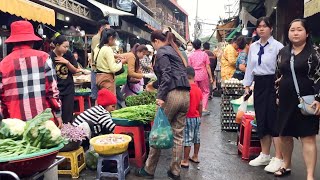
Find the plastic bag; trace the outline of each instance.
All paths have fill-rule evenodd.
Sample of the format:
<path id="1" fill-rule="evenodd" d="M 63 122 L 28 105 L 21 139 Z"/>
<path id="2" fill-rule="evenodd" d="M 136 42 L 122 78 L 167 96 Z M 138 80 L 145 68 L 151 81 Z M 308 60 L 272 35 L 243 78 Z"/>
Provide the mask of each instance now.
<path id="1" fill-rule="evenodd" d="M 242 118 L 244 114 L 247 110 L 248 101 L 243 101 L 239 107 L 236 115 L 236 123 L 240 124 L 242 120 Z"/>
<path id="2" fill-rule="evenodd" d="M 154 148 L 159 149 L 168 149 L 172 147 L 173 147 L 173 134 L 172 129 L 167 117 L 164 112 L 163 108 L 158 108 L 158 109 L 154 122 L 154 124 L 151 130 L 149 137 L 149 145 Z"/>

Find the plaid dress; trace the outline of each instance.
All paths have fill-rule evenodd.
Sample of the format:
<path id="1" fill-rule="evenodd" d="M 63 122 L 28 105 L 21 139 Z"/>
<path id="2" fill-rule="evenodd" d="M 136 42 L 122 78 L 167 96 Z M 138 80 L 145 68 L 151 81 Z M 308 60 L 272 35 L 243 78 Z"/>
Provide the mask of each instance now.
<path id="1" fill-rule="evenodd" d="M 34 50 L 30 47 L 26 45 L 22 45 L 14 47 L 13 52 L 3 59 L 0 63 L 0 111 L 5 118 L 17 118 L 23 120 L 29 120 L 36 116 L 47 108 L 51 108 L 55 111 L 57 116 L 60 116 L 60 106 L 59 93 L 57 85 L 56 76 L 52 61 L 47 53 L 40 51 Z"/>

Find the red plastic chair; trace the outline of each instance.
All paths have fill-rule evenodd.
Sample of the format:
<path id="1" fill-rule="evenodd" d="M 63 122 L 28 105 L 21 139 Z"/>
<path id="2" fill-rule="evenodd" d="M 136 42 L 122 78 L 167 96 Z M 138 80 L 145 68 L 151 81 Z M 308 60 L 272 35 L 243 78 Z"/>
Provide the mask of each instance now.
<path id="1" fill-rule="evenodd" d="M 245 160 L 249 160 L 250 155 L 258 154 L 261 152 L 261 148 L 260 141 L 258 140 L 252 140 L 251 138 L 252 132 L 252 128 L 251 121 L 255 119 L 254 118 L 252 115 L 245 114 L 243 117 L 240 127 L 240 133 L 238 141 L 238 153 L 239 155 L 242 154 L 242 159 Z"/>
<path id="2" fill-rule="evenodd" d="M 114 130 L 114 133 L 117 134 L 126 134 L 131 135 L 133 136 L 134 150 L 134 157 L 130 157 L 130 154 L 129 157 L 130 163 L 131 163 L 135 164 L 138 168 L 142 168 L 144 164 L 144 161 L 146 157 L 146 146 L 144 134 L 144 127 L 142 126 L 119 126 L 117 125 Z"/>
<path id="3" fill-rule="evenodd" d="M 91 103 L 90 96 L 74 96 L 74 101 L 78 101 L 79 107 L 79 111 L 77 111 L 73 112 L 77 115 L 78 115 L 83 112 L 84 112 L 85 108 L 85 100 L 87 100 L 89 105 L 89 109 L 91 107 Z"/>

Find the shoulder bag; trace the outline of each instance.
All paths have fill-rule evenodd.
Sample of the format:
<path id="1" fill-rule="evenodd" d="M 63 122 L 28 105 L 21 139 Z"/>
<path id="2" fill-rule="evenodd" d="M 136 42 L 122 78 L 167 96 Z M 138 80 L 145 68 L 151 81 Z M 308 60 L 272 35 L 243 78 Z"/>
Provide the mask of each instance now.
<path id="1" fill-rule="evenodd" d="M 294 84 L 296 92 L 297 93 L 300 104 L 298 106 L 300 109 L 302 114 L 308 116 L 315 115 L 315 110 L 311 105 L 315 100 L 315 95 L 300 96 L 300 92 L 297 80 L 296 75 L 294 68 L 294 58 L 293 49 L 291 52 L 290 66 L 292 74 Z"/>

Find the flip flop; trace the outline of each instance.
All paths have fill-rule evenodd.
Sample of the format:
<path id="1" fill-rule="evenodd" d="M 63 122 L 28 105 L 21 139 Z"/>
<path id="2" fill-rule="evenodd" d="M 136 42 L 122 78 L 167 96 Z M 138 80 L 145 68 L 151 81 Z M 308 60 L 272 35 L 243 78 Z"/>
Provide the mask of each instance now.
<path id="1" fill-rule="evenodd" d="M 197 164 L 201 162 L 197 161 L 195 161 L 191 158 L 189 158 L 189 162 L 190 161 L 194 163 L 198 163 Z"/>
<path id="2" fill-rule="evenodd" d="M 291 174 L 291 169 L 287 168 L 289 169 L 281 168 L 273 174 L 275 175 L 273 176 L 278 177 L 282 177 L 287 176 Z"/>
<path id="3" fill-rule="evenodd" d="M 181 163 L 181 168 L 183 168 L 188 169 L 189 167 L 189 165 L 182 165 Z"/>

